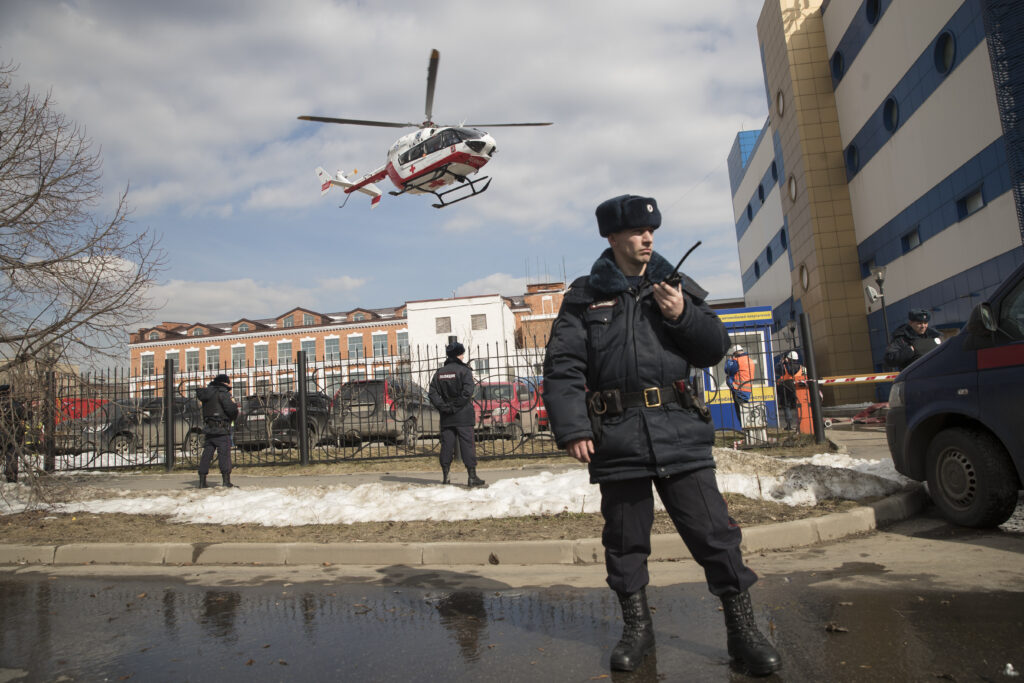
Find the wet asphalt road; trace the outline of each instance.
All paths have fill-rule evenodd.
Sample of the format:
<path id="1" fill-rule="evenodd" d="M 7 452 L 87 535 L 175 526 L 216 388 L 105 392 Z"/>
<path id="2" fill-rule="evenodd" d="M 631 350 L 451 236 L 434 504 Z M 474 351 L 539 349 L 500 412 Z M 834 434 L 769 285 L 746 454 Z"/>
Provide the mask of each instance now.
<path id="1" fill-rule="evenodd" d="M 606 659 L 621 630 L 617 605 L 599 567 L 398 567 L 132 568 L 88 567 L 20 569 L 0 572 L 0 681 L 105 680 L 182 681 L 433 681 L 746 680 L 728 667 L 722 617 L 692 562 L 653 565 L 650 595 L 658 641 L 656 654 L 635 674 L 609 674 Z M 785 669 L 771 681 L 868 681 L 1005 680 L 1006 664 L 1024 670 L 1024 650 L 1019 643 L 1024 619 L 1024 534 L 956 529 L 928 514 L 866 537 L 811 548 L 748 558 L 762 578 L 752 591 L 759 622 L 783 654 Z"/>

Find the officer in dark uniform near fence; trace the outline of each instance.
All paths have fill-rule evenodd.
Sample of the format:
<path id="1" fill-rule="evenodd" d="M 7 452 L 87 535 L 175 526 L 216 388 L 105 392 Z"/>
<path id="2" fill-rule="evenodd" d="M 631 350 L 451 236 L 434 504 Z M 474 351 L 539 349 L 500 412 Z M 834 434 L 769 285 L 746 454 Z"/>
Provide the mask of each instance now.
<path id="1" fill-rule="evenodd" d="M 582 463 L 589 463 L 590 480 L 600 485 L 607 582 L 619 598 L 624 620 L 623 636 L 612 651 L 611 669 L 632 671 L 654 646 L 653 625 L 645 589 L 649 581 L 647 565 L 654 514 L 653 485 L 695 560 L 704 568 L 710 592 L 720 598 L 724 607 L 729 655 L 747 672 L 764 676 L 782 667 L 778 653 L 758 630 L 747 590 L 758 578 L 743 562 L 740 550 L 741 531 L 729 515 L 716 481 L 712 448 L 715 430 L 708 412 L 687 380 L 691 370 L 716 365 L 724 356 L 730 341 L 722 323 L 705 302 L 706 292 L 684 275 L 682 285 L 665 283 L 674 268 L 653 249 L 653 232 L 662 222 L 655 199 L 624 194 L 601 203 L 596 210 L 599 232 L 611 245 L 594 263 L 590 275 L 576 280 L 566 293 L 548 343 L 544 367 L 544 397 L 557 443 Z"/>
<path id="2" fill-rule="evenodd" d="M 472 371 L 462 360 L 466 350 L 460 342 L 453 341 L 446 346 L 446 360 L 444 365 L 436 371 L 430 383 L 428 395 L 430 402 L 440 412 L 440 461 L 444 484 L 450 484 L 450 468 L 454 457 L 456 438 L 459 442 L 462 460 L 468 471 L 468 487 L 478 487 L 486 485 L 476 474 L 477 465 L 473 432 L 475 413 L 472 400 L 475 386 Z"/>
<path id="3" fill-rule="evenodd" d="M 218 455 L 218 463 L 224 487 L 234 487 L 229 478 L 232 468 L 231 453 L 231 425 L 238 415 L 239 409 L 230 396 L 231 379 L 225 374 L 218 374 L 207 387 L 197 390 L 197 398 L 202 402 L 202 414 L 204 425 L 205 443 L 198 469 L 200 488 L 207 488 L 207 477 L 215 448 Z"/>
<path id="4" fill-rule="evenodd" d="M 3 383 L 0 387 L 0 453 L 2 451 L 4 476 L 7 482 L 14 483 L 18 482 L 19 466 L 19 459 L 25 443 L 26 423 L 28 415 L 24 403 L 11 395 L 11 386 Z"/>
<path id="5" fill-rule="evenodd" d="M 894 330 L 890 344 L 886 347 L 885 360 L 887 366 L 901 371 L 919 358 L 939 345 L 942 340 L 941 335 L 935 330 L 929 327 L 930 314 L 927 309 L 917 308 L 909 310 L 908 321 Z"/>

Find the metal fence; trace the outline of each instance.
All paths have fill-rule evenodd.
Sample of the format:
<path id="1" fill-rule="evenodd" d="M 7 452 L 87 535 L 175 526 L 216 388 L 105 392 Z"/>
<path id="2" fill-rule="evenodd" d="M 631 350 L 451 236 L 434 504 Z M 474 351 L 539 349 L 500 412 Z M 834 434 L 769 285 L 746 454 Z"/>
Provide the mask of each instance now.
<path id="1" fill-rule="evenodd" d="M 430 379 L 445 360 L 441 349 L 404 349 L 398 353 L 351 359 L 311 358 L 299 350 L 293 362 L 245 364 L 181 370 L 169 361 L 164 368 L 144 367 L 134 372 L 114 371 L 73 375 L 46 372 L 28 386 L 14 386 L 13 395 L 24 407 L 24 459 L 34 466 L 51 471 L 150 467 L 195 468 L 204 443 L 200 405 L 195 392 L 222 372 L 232 378 L 232 395 L 241 410 L 232 433 L 232 458 L 235 465 L 303 464 L 438 455 L 439 415 L 426 398 Z M 466 362 L 473 368 L 476 385 L 474 397 L 476 451 L 481 460 L 558 455 L 542 399 L 543 348 L 501 348 L 493 346 L 469 348 Z M 784 345 L 756 330 L 731 330 L 733 342 L 742 342 L 755 362 L 748 403 L 736 403 L 727 385 L 724 364 L 696 371 L 690 379 L 710 409 L 722 442 L 756 447 L 784 443 L 799 431 L 812 433 L 807 388 L 794 404 L 790 432 L 780 418 L 777 364 L 783 353 L 796 349 L 803 356 L 794 338 Z"/>

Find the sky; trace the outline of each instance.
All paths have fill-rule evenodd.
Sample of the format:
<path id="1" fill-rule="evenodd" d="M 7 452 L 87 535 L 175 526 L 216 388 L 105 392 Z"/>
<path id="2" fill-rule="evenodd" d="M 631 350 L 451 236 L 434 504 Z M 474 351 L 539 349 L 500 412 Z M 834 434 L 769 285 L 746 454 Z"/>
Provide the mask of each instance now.
<path id="1" fill-rule="evenodd" d="M 683 269 L 716 299 L 742 296 L 726 159 L 738 131 L 762 127 L 768 113 L 755 27 L 761 4 L 753 0 L 683 3 L 666 0 L 491 3 L 317 0 L 227 2 L 222 0 L 3 0 L 0 4 L 0 61 L 17 64 L 14 85 L 51 93 L 60 111 L 82 126 L 102 155 L 105 201 L 95 212 L 108 213 L 117 194 L 127 188 L 133 229 L 160 234 L 168 263 L 151 295 L 161 309 L 151 321 L 218 322 L 279 315 L 299 305 L 322 313 L 401 305 L 405 301 L 485 294 L 521 295 L 527 283 L 570 280 L 585 274 L 606 243 L 598 235 L 593 209 L 606 198 L 627 193 L 656 197 L 664 217 L 654 247 L 673 263 L 697 240 L 704 241 Z M 298 115 L 418 122 L 424 118 L 427 65 L 431 49 L 441 52 L 432 118 L 440 124 L 552 121 L 550 128 L 490 128 L 499 150 L 481 174 L 493 178 L 487 193 L 442 210 L 431 208 L 432 196 L 385 196 L 372 212 L 366 195 L 354 194 L 343 210 L 338 189 L 322 198 L 314 169 L 368 172 L 385 164 L 386 151 L 399 136 L 415 130 L 299 122 Z"/>
<path id="2" fill-rule="evenodd" d="M 54 511 L 65 513 L 112 513 L 164 515 L 172 522 L 226 524 L 254 523 L 269 526 L 296 526 L 310 524 L 348 524 L 358 522 L 431 520 L 448 521 L 553 514 L 568 512 L 600 513 L 600 489 L 590 482 L 585 466 L 568 471 L 547 471 L 494 481 L 485 488 L 469 489 L 462 487 L 383 481 L 356 485 L 306 486 L 289 485 L 295 477 L 279 477 L 280 486 L 196 489 L 192 486 L 176 490 L 139 490 L 126 484 L 131 474 L 96 473 L 105 477 L 120 476 L 126 487 L 107 489 L 91 498 L 84 494 L 81 500 L 56 506 Z M 869 460 L 831 453 L 786 460 L 716 448 L 717 476 L 720 490 L 789 505 L 813 506 L 823 497 L 856 500 L 891 495 L 912 483 L 894 470 L 891 459 Z M 28 484 L 0 484 L 0 515 L 24 511 L 30 491 Z M 453 471 L 453 479 L 461 481 L 464 472 Z M 665 509 L 656 497 L 656 510 Z M 485 479 L 488 475 L 485 469 L 478 472 Z"/>

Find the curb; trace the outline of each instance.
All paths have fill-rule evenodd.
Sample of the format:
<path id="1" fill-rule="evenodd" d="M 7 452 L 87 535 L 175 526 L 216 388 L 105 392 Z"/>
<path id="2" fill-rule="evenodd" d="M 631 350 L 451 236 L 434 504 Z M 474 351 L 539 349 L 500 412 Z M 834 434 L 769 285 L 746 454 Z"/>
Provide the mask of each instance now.
<path id="1" fill-rule="evenodd" d="M 604 563 L 604 553 L 600 538 L 574 540 L 442 543 L 306 543 L 254 544 L 238 543 L 199 544 L 177 543 L 30 545 L 0 544 L 0 565 L 168 565 L 181 566 L 376 565 L 439 566 L 464 565 L 587 565 Z M 750 527 L 743 530 L 742 552 L 747 553 L 799 548 L 871 531 L 907 518 L 923 510 L 931 501 L 922 486 L 849 511 L 789 522 Z M 654 534 L 650 561 L 676 561 L 693 559 L 677 534 Z"/>

